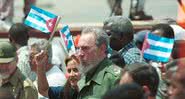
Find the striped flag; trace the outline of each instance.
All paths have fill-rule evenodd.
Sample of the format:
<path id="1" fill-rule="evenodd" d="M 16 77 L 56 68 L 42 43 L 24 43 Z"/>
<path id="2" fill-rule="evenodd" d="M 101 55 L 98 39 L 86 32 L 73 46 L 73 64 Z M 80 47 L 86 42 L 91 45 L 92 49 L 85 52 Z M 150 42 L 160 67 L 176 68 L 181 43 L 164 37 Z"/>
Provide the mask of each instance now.
<path id="1" fill-rule="evenodd" d="M 70 54 L 74 54 L 75 52 L 75 47 L 74 43 L 73 38 L 70 32 L 69 27 L 70 26 L 66 25 L 59 31 L 60 33 L 61 38 L 65 41 L 64 42 L 66 47 L 69 53 Z"/>
<path id="2" fill-rule="evenodd" d="M 145 39 L 142 50 L 143 54 L 143 56 L 146 60 L 147 59 L 160 62 L 168 62 L 173 48 L 174 40 L 174 39 L 167 38 L 158 36 L 151 33 L 148 33 L 145 38 Z"/>
<path id="3" fill-rule="evenodd" d="M 52 33 L 54 30 L 54 28 L 57 22 L 58 16 L 55 15 L 47 11 L 46 11 L 34 6 L 32 6 L 28 15 L 24 22 L 24 24 L 25 24 L 31 27 L 41 31 L 45 33 Z"/>

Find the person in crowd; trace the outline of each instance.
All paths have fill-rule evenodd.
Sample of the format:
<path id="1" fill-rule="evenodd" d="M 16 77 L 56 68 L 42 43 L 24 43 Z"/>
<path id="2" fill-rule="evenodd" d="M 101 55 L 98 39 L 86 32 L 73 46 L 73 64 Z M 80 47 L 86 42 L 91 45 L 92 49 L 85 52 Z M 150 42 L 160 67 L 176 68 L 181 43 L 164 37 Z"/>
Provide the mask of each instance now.
<path id="1" fill-rule="evenodd" d="M 29 36 L 28 32 L 29 32 L 28 28 L 22 23 L 16 23 L 12 25 L 9 31 L 9 36 L 8 34 L 9 40 L 12 44 L 16 46 L 18 58 L 17 66 L 24 75 L 33 81 L 36 79 L 36 75 L 33 71 L 32 73 L 29 62 L 29 53 L 27 43 L 28 45 Z"/>
<path id="2" fill-rule="evenodd" d="M 115 15 L 122 15 L 122 11 L 123 13 L 122 8 L 122 0 L 107 0 L 109 6 L 111 11 L 110 16 Z"/>
<path id="3" fill-rule="evenodd" d="M 173 25 L 169 25 L 173 28 L 175 36 L 175 40 L 173 50 L 172 55 L 171 55 L 173 59 L 176 59 L 185 57 L 185 52 L 184 54 L 185 46 L 185 29 L 184 29 L 180 26 L 176 24 L 171 24 Z"/>
<path id="4" fill-rule="evenodd" d="M 157 24 L 152 27 L 151 32 L 156 35 L 163 37 L 170 38 L 174 38 L 175 36 L 173 28 L 168 24 L 162 23 L 158 24 Z"/>
<path id="5" fill-rule="evenodd" d="M 135 83 L 128 83 L 118 86 L 115 88 L 107 92 L 106 93 L 103 97 L 102 99 L 145 99 L 144 96 L 144 92 L 141 86 Z"/>
<path id="6" fill-rule="evenodd" d="M 173 28 L 168 24 L 162 23 L 158 24 L 157 24 L 153 26 L 150 32 L 151 33 L 161 37 L 169 38 L 170 39 L 174 39 L 175 35 L 174 34 Z M 160 68 L 160 64 L 165 64 L 159 61 L 149 60 L 145 59 L 151 64 L 156 64 L 156 62 L 159 66 Z M 144 43 L 143 46 L 142 51 L 144 48 Z"/>
<path id="7" fill-rule="evenodd" d="M 133 26 L 130 20 L 127 18 L 123 16 L 113 16 L 104 21 L 104 25 L 103 27 L 106 32 L 110 37 L 110 47 L 114 50 L 119 52 L 123 58 L 126 65 L 131 64 L 138 62 L 141 63 L 145 63 L 145 61 L 142 56 L 140 51 L 135 44 L 135 42 L 133 40 L 133 32 L 134 34 Z"/>
<path id="8" fill-rule="evenodd" d="M 131 0 L 130 10 L 129 17 L 131 20 L 152 20 L 153 18 L 152 16 L 145 14 L 144 10 L 145 0 Z M 110 16 L 115 15 L 122 15 L 122 0 L 107 0 L 109 5 L 111 9 L 111 12 Z"/>
<path id="9" fill-rule="evenodd" d="M 63 89 L 63 90 L 58 91 L 58 93 L 56 92 L 56 88 L 52 88 L 52 87 L 48 89 L 48 94 L 49 98 L 53 99 L 54 97 L 59 96 L 60 98 L 61 99 L 75 99 L 77 97 L 78 89 L 77 83 L 80 79 L 80 73 L 78 69 L 79 67 L 80 63 L 79 59 L 75 56 L 73 55 L 71 56 L 67 58 L 66 58 L 65 62 L 67 71 L 66 75 L 68 80 L 67 81 Z M 71 94 L 72 91 L 74 91 L 74 94 Z"/>
<path id="10" fill-rule="evenodd" d="M 0 84 L 1 88 L 4 88 L 11 92 L 14 95 L 15 99 L 38 99 L 37 90 L 36 88 L 31 81 L 24 76 L 16 65 L 17 63 L 17 59 L 16 50 L 15 46 L 14 46 L 9 42 L 0 42 Z"/>
<path id="11" fill-rule="evenodd" d="M 128 66 L 125 66 L 125 67 L 122 72 L 122 75 L 120 80 L 120 84 L 122 84 L 134 82 L 138 84 L 143 87 L 144 93 L 145 91 L 145 97 L 146 95 L 147 99 L 156 99 L 157 92 L 159 81 L 159 77 L 157 72 L 155 68 L 150 65 L 141 63 L 134 63 L 136 64 L 132 64 Z"/>
<path id="12" fill-rule="evenodd" d="M 81 63 L 80 68 L 81 73 L 82 77 L 78 82 L 79 92 L 77 99 L 97 98 L 101 98 L 106 91 L 109 90 L 115 86 L 120 75 L 120 68 L 112 63 L 107 57 L 107 50 L 109 42 L 108 35 L 101 29 L 99 28 L 87 27 L 83 29 L 78 43 L 78 50 L 77 54 L 79 58 Z"/>
<path id="13" fill-rule="evenodd" d="M 65 62 L 66 66 L 66 73 L 67 81 L 63 88 L 63 86 L 52 87 L 48 85 L 48 81 L 47 81 L 46 76 L 44 72 L 46 72 L 43 67 L 44 67 L 43 64 L 44 64 L 46 55 L 45 56 L 44 52 L 41 53 L 37 53 L 39 54 L 35 55 L 35 60 L 37 61 L 37 65 L 40 65 L 37 67 L 38 81 L 38 85 L 39 91 L 43 96 L 48 97 L 50 98 L 48 99 L 76 99 L 78 91 L 77 81 L 78 82 L 80 78 L 80 73 L 78 69 L 79 65 L 80 65 L 80 61 L 79 60 L 76 56 L 72 55 L 72 56 L 66 58 Z M 40 60 L 40 57 L 44 57 L 44 58 Z M 47 82 L 45 83 L 43 84 L 42 82 Z"/>
<path id="14" fill-rule="evenodd" d="M 163 74 L 165 73 L 165 66 L 170 60 L 171 62 L 171 56 L 167 57 L 165 57 L 169 59 L 169 61 L 165 62 L 163 62 L 160 60 L 157 61 L 153 59 L 146 59 L 146 57 L 144 57 L 147 61 L 150 64 L 155 67 L 158 73 L 160 80 L 159 86 L 158 88 L 157 97 L 155 98 L 159 99 L 163 98 L 162 99 L 166 97 L 165 86 L 166 88 L 165 78 Z M 162 23 L 154 25 L 149 33 L 155 34 L 156 35 L 162 38 L 162 37 L 165 38 L 170 39 L 174 39 L 175 35 L 174 37 L 174 32 L 172 27 L 168 24 L 165 23 Z M 142 49 L 144 53 L 145 46 L 146 47 L 148 47 L 144 45 L 147 43 L 143 44 L 143 48 Z M 172 53 L 173 52 L 168 53 L 171 55 Z M 160 54 L 159 55 L 160 57 Z"/>
<path id="15" fill-rule="evenodd" d="M 52 64 L 52 50 L 51 43 L 49 42 L 45 39 L 35 39 L 28 43 L 29 52 L 30 56 L 30 64 L 32 71 L 35 71 L 33 72 L 38 73 L 37 70 L 38 66 L 35 61 L 34 56 L 42 51 L 46 54 L 46 59 L 44 64 L 42 65 L 46 72 L 44 72 L 46 76 L 49 86 L 64 86 L 65 82 L 66 82 L 66 78 L 64 74 L 60 69 L 59 66 Z M 37 79 L 37 82 L 41 82 L 39 80 L 41 79 Z M 42 80 L 41 83 L 43 84 Z M 36 82 L 35 85 L 37 85 Z M 43 96 L 38 96 L 41 97 Z M 38 87 L 39 89 L 39 86 Z"/>
<path id="16" fill-rule="evenodd" d="M 165 77 L 164 82 L 161 89 L 163 91 L 161 91 L 163 95 L 163 99 L 169 99 L 168 89 L 171 81 L 170 80 L 175 73 L 177 72 L 177 68 L 178 68 L 177 64 L 178 60 L 177 62 L 178 59 L 173 59 L 173 61 L 166 64 L 165 70 L 164 74 L 163 72 L 164 79 Z"/>
<path id="17" fill-rule="evenodd" d="M 185 95 L 185 58 L 180 58 L 182 59 L 178 59 L 170 63 L 172 64 L 169 64 L 174 66 L 174 64 L 176 68 L 177 66 L 177 71 L 170 76 L 170 81 L 169 79 L 170 83 L 168 89 L 168 91 L 169 99 L 184 99 Z"/>
<path id="18" fill-rule="evenodd" d="M 14 0 L 0 0 L 0 26 L 1 24 L 0 30 L 3 30 L 8 31 L 10 28 L 13 22 L 14 10 Z M 30 10 L 31 6 L 31 5 L 35 5 L 36 1 L 37 0 L 24 0 L 24 6 L 23 10 L 24 14 L 24 17 L 25 19 L 28 14 Z"/>
<path id="19" fill-rule="evenodd" d="M 183 0 L 177 0 L 178 4 L 178 8 L 177 17 L 176 21 L 177 19 L 177 24 L 181 26 L 181 27 L 185 29 L 185 17 L 184 19 L 185 15 L 185 1 Z"/>
<path id="20" fill-rule="evenodd" d="M 172 59 L 174 59 L 185 58 L 185 52 L 184 54 L 185 46 L 185 40 L 176 40 L 174 43 L 173 51 L 171 57 L 172 55 Z"/>
<path id="21" fill-rule="evenodd" d="M 144 11 L 145 1 L 147 0 L 131 0 L 131 4 L 129 18 L 132 20 L 151 20 L 154 18 L 150 15 L 147 15 Z"/>

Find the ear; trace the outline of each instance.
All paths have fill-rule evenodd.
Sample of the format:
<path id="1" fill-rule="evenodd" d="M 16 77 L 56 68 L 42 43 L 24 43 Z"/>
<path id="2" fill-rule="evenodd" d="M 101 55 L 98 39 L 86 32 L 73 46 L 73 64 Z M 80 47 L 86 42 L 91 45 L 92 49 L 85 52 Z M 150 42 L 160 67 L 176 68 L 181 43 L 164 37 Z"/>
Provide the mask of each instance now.
<path id="1" fill-rule="evenodd" d="M 9 41 L 14 44 L 15 44 L 15 40 L 13 38 L 9 37 Z"/>
<path id="2" fill-rule="evenodd" d="M 149 88 L 147 87 L 149 86 L 144 85 L 143 87 L 142 85 L 145 95 L 149 96 L 150 94 L 151 93 Z"/>

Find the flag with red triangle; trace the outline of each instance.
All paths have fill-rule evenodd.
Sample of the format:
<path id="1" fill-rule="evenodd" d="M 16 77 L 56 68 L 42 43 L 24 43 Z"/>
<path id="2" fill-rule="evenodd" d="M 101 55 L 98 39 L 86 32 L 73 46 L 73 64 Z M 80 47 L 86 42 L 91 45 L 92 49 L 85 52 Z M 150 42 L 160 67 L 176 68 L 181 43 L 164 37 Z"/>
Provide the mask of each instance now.
<path id="1" fill-rule="evenodd" d="M 41 31 L 45 33 L 50 33 L 54 31 L 54 27 L 55 27 L 57 22 L 58 16 L 55 15 L 49 12 L 39 8 L 35 6 L 32 6 L 28 15 L 24 22 L 24 24 L 25 24 L 33 28 Z"/>

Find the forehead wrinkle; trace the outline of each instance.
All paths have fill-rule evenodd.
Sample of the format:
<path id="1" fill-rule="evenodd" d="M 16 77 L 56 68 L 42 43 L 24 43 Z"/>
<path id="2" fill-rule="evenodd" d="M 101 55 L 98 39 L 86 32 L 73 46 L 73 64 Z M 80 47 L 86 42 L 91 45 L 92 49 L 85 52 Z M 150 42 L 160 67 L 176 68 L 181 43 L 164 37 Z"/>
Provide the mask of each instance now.
<path id="1" fill-rule="evenodd" d="M 79 44 L 77 45 L 82 46 L 82 45 L 85 46 L 94 45 L 95 43 L 95 36 L 92 34 L 84 34 L 80 37 Z"/>

